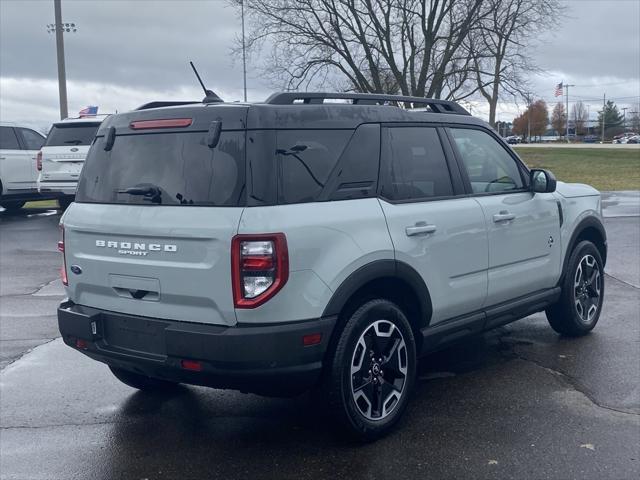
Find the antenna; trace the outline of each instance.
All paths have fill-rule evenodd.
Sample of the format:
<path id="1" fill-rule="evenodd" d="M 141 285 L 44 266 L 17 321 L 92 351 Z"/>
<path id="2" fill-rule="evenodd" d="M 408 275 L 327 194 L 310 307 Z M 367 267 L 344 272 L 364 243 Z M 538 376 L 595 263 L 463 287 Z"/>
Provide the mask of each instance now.
<path id="1" fill-rule="evenodd" d="M 205 94 L 205 98 L 203 99 L 203 103 L 214 103 L 223 102 L 223 100 L 212 91 L 206 88 L 193 62 L 191 60 L 190 64 L 203 90 Z"/>

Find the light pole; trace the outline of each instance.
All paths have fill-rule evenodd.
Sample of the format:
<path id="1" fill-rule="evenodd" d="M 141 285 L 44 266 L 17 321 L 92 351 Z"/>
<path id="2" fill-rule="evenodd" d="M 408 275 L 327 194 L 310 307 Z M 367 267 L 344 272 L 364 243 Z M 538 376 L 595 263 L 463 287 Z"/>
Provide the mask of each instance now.
<path id="1" fill-rule="evenodd" d="M 244 102 L 247 102 L 247 90 L 246 67 L 246 55 L 245 32 L 245 25 L 244 4 L 244 0 L 241 0 L 241 9 L 242 31 L 242 45 L 243 67 L 243 74 L 244 96 Z"/>
<path id="2" fill-rule="evenodd" d="M 55 33 L 56 37 L 57 64 L 58 70 L 59 97 L 60 105 L 60 117 L 63 119 L 68 117 L 66 79 L 64 45 L 63 32 L 69 33 L 78 31 L 76 23 L 62 23 L 61 4 L 61 0 L 54 0 L 54 7 L 55 23 L 46 25 L 48 33 Z"/>
<path id="3" fill-rule="evenodd" d="M 623 132 L 626 132 L 626 112 L 628 109 L 628 107 L 623 107 L 621 108 L 623 111 Z"/>

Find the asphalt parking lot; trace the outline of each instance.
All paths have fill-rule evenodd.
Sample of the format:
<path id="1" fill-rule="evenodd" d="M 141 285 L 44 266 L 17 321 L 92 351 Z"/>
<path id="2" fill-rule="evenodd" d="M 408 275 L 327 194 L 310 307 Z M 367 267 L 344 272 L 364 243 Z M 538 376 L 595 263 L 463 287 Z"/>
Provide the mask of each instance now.
<path id="1" fill-rule="evenodd" d="M 332 430 L 313 398 L 275 399 L 189 386 L 170 396 L 155 397 L 135 391 L 116 381 L 107 368 L 66 347 L 58 337 L 55 308 L 64 295 L 58 277 L 60 258 L 57 249 L 59 212 L 52 210 L 32 210 L 10 215 L 0 212 L 0 479 L 45 479 L 88 478 L 103 479 L 296 478 L 389 478 L 637 479 L 640 470 L 640 196 L 636 191 L 604 196 L 609 245 L 605 304 L 600 323 L 592 334 L 579 339 L 563 339 L 550 330 L 542 313 L 423 359 L 413 400 L 398 430 L 374 444 L 357 445 L 346 442 Z"/>

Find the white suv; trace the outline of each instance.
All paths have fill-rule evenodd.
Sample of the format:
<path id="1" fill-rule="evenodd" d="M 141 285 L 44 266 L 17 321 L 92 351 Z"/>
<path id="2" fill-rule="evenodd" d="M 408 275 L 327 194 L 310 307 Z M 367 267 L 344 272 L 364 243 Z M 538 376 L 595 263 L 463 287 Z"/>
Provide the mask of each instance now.
<path id="1" fill-rule="evenodd" d="M 93 116 L 81 118 L 70 118 L 53 124 L 45 143 L 37 159 L 37 169 L 40 173 L 37 180 L 38 191 L 42 194 L 52 194 L 57 196 L 61 207 L 66 208 L 74 199 L 79 176 L 91 143 L 103 119 Z"/>
<path id="2" fill-rule="evenodd" d="M 26 201 L 43 199 L 38 192 L 36 182 L 37 173 L 36 168 L 36 156 L 46 138 L 42 134 L 28 127 L 4 122 L 0 126 L 0 205 L 8 210 L 16 210 L 22 207 Z"/>

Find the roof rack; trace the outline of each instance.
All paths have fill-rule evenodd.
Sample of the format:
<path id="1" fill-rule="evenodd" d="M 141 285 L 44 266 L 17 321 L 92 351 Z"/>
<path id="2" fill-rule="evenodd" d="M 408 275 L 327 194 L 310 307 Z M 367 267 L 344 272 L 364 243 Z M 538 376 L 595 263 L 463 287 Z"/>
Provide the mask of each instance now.
<path id="1" fill-rule="evenodd" d="M 419 97 L 380 94 L 358 93 L 299 92 L 279 92 L 271 95 L 265 102 L 266 104 L 277 105 L 306 104 L 323 104 L 327 100 L 351 100 L 353 105 L 387 105 L 391 103 L 398 103 L 403 102 L 405 109 L 409 103 L 411 108 L 418 106 L 425 106 L 435 113 L 445 113 L 463 115 L 471 115 L 468 111 L 458 104 L 452 101 Z"/>
<path id="2" fill-rule="evenodd" d="M 154 101 L 142 105 L 135 109 L 136 111 L 157 108 L 175 106 L 192 104 L 201 103 L 200 101 Z"/>

